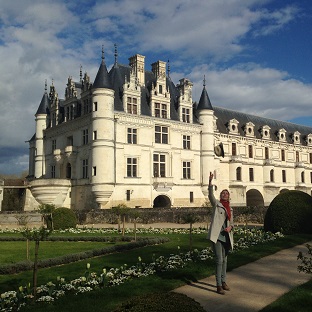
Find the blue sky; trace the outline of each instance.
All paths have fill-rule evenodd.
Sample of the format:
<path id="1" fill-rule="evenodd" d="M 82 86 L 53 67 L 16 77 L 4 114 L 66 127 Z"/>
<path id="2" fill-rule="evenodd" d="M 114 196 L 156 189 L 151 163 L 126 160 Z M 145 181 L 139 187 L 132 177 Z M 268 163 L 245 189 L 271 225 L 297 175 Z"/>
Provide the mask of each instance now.
<path id="1" fill-rule="evenodd" d="M 94 79 L 101 60 L 101 49 L 104 44 L 107 67 L 114 63 L 114 43 L 118 45 L 118 63 L 128 64 L 128 57 L 138 53 L 146 56 L 146 69 L 150 70 L 150 64 L 158 60 L 170 61 L 170 75 L 175 84 L 185 77 L 193 81 L 193 101 L 199 101 L 204 75 L 209 96 L 213 106 L 219 106 L 270 118 L 312 126 L 312 4 L 310 0 L 154 0 L 102 0 L 56 0 L 52 1 L 38 0 L 0 0 L 0 54 L 1 64 L 0 87 L 0 174 L 18 173 L 28 169 L 28 144 L 24 142 L 29 140 L 35 132 L 35 122 L 34 115 L 42 98 L 46 78 L 49 86 L 53 80 L 60 98 L 64 98 L 64 92 L 68 77 L 79 80 L 80 67 Z"/>

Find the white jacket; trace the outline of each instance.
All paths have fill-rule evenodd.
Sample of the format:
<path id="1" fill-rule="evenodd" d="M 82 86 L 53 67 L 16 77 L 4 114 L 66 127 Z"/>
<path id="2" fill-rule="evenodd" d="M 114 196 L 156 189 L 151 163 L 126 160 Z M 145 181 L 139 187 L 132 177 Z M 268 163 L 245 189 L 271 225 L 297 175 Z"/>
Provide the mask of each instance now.
<path id="1" fill-rule="evenodd" d="M 213 213 L 212 218 L 209 229 L 208 230 L 208 234 L 207 238 L 213 242 L 216 243 L 217 241 L 223 225 L 227 216 L 225 207 L 222 205 L 220 201 L 216 200 L 216 199 L 213 192 L 213 187 L 212 185 L 208 187 L 209 193 L 209 199 L 211 203 L 214 210 Z M 233 217 L 233 210 L 231 207 L 231 220 L 227 220 L 227 227 L 232 226 L 232 229 L 234 228 Z M 232 230 L 229 233 L 231 247 L 232 250 L 234 246 L 233 232 Z"/>

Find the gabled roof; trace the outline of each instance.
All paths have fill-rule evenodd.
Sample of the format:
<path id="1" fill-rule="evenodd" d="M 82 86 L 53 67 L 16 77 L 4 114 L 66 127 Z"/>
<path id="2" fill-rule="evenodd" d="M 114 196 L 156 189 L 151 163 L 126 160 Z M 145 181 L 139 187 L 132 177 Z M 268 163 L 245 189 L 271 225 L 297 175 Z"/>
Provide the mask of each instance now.
<path id="1" fill-rule="evenodd" d="M 108 75 L 111 82 L 112 88 L 115 92 L 115 96 L 114 109 L 118 111 L 122 111 L 124 110 L 122 102 L 122 98 L 123 92 L 122 88 L 125 81 L 125 77 L 129 82 L 130 78 L 131 67 L 126 65 L 118 64 L 114 64 Z M 153 84 L 157 81 L 152 71 L 145 71 L 145 84 L 141 88 L 141 115 L 151 116 L 151 110 L 149 104 L 150 94 Z M 170 108 L 170 113 L 171 119 L 175 120 L 179 120 L 177 112 L 178 98 L 179 92 L 172 81 L 167 78 L 166 80 L 170 93 L 171 97 Z"/>
<path id="2" fill-rule="evenodd" d="M 218 107 L 214 107 L 214 113 L 217 118 L 217 127 L 220 132 L 227 134 L 228 132 L 228 124 L 230 120 L 235 119 L 239 121 L 238 130 L 238 135 L 245 136 L 244 129 L 245 125 L 249 122 L 251 122 L 255 125 L 254 129 L 254 133 L 256 138 L 261 139 L 261 128 L 266 125 L 270 127 L 270 140 L 274 141 L 278 141 L 277 134 L 279 130 L 284 129 L 287 131 L 286 136 L 286 143 L 293 143 L 291 136 L 297 131 L 299 131 L 301 135 L 300 140 L 300 144 L 305 144 L 304 140 L 307 135 L 312 133 L 312 127 L 305 126 L 283 121 L 276 120 L 244 113 L 223 108 Z"/>

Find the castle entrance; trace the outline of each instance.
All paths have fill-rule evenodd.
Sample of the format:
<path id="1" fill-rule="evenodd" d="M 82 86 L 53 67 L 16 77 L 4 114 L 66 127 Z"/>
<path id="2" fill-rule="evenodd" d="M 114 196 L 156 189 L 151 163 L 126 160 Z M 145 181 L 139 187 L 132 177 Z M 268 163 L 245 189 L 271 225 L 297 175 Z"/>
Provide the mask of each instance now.
<path id="1" fill-rule="evenodd" d="M 171 203 L 170 198 L 164 195 L 161 195 L 157 196 L 154 200 L 153 204 L 153 208 L 169 208 L 171 207 Z"/>
<path id="2" fill-rule="evenodd" d="M 259 191 L 255 189 L 250 189 L 252 190 L 248 190 L 246 194 L 246 203 L 247 207 L 263 207 L 264 205 L 264 200 L 262 195 Z"/>

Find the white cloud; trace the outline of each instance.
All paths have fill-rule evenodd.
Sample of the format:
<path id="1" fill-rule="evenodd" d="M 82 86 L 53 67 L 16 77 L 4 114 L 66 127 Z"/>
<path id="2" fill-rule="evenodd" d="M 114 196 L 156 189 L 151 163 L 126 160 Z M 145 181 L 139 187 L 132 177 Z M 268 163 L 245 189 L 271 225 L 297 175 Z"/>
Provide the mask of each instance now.
<path id="1" fill-rule="evenodd" d="M 279 9 L 281 10 L 271 12 L 267 10 L 263 10 L 261 14 L 261 18 L 260 21 L 265 25 L 263 25 L 255 30 L 254 31 L 254 35 L 258 36 L 259 35 L 263 36 L 264 35 L 269 35 L 278 31 L 282 29 L 296 18 L 301 12 L 299 8 L 295 6 L 291 5 L 293 6 L 287 6 L 283 8 Z"/>
<path id="2" fill-rule="evenodd" d="M 220 69 L 221 60 L 230 60 L 251 48 L 243 40 L 251 34 L 258 36 L 273 34 L 288 25 L 298 16 L 300 10 L 293 6 L 287 6 L 272 11 L 265 8 L 265 4 L 273 2 L 266 0 L 208 0 L 156 0 L 152 1 L 138 0 L 81 1 L 71 0 L 15 0 L 11 1 L 0 0 L 0 55 L 1 63 L 0 88 L 0 147 L 27 147 L 24 141 L 30 139 L 35 129 L 34 115 L 43 96 L 45 79 L 51 84 L 52 78 L 60 98 L 64 98 L 64 90 L 69 74 L 75 79 L 79 79 L 80 64 L 93 80 L 100 62 L 100 50 L 103 43 L 108 66 L 113 62 L 113 43 L 118 43 L 119 59 L 126 59 L 135 53 L 143 53 L 154 62 L 160 57 L 164 60 L 170 57 L 171 77 L 175 83 L 186 75 L 194 82 L 194 100 L 198 101 L 202 88 L 203 75 L 206 74 L 207 87 L 212 104 L 268 116 L 284 120 L 305 114 L 311 98 L 311 86 L 295 80 L 291 80 L 291 75 L 277 69 L 267 68 L 253 63 L 231 66 L 227 69 Z M 24 157 L 25 152 L 12 149 L 12 158 Z M 0 164 L 0 172 L 5 166 Z"/>
<path id="3" fill-rule="evenodd" d="M 312 94 L 312 85 L 307 85 L 297 80 L 290 79 L 288 73 L 270 68 L 264 68 L 254 64 L 248 64 L 248 66 L 239 66 L 220 71 L 218 70 L 210 70 L 207 64 L 202 67 L 196 67 L 190 74 L 191 79 L 195 82 L 194 94 L 199 100 L 199 95 L 202 89 L 202 73 L 206 71 L 206 88 L 213 106 L 225 107 L 243 112 L 280 120 L 289 120 L 296 117 L 304 116 L 306 111 L 310 110 Z"/>
<path id="4" fill-rule="evenodd" d="M 257 0 L 252 1 L 236 0 L 221 1 L 213 0 L 208 1 L 196 0 L 183 0 L 178 1 L 156 0 L 148 3 L 144 0 L 131 1 L 127 0 L 107 1 L 96 5 L 88 14 L 93 17 L 98 31 L 105 33 L 108 29 L 113 31 L 112 36 L 126 42 L 131 47 L 135 46 L 144 52 L 151 51 L 179 51 L 180 56 L 201 57 L 205 55 L 219 59 L 228 58 L 241 52 L 246 48 L 239 40 L 244 37 L 250 32 L 255 32 L 254 25 L 261 25 L 261 34 L 266 35 L 280 29 L 293 20 L 299 10 L 294 7 L 290 6 L 274 11 L 261 9 L 261 5 L 269 1 Z"/>

